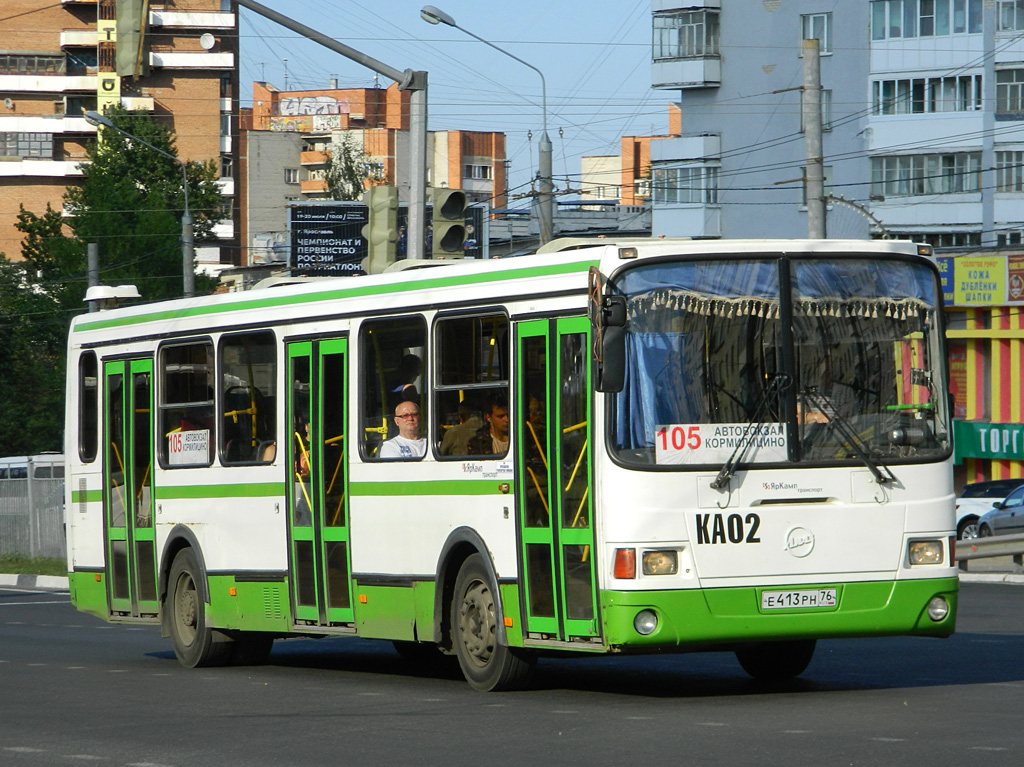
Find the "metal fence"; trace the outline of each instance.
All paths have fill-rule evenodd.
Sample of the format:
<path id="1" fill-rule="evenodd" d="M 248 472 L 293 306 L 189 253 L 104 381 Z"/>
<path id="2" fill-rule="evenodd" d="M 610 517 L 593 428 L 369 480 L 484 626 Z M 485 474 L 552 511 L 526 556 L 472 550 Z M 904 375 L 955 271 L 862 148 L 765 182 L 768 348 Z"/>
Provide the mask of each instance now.
<path id="1" fill-rule="evenodd" d="M 0 555 L 14 554 L 35 557 L 66 558 L 66 548 L 63 507 L 64 503 L 64 478 L 36 478 L 30 476 L 26 478 L 0 479 Z"/>

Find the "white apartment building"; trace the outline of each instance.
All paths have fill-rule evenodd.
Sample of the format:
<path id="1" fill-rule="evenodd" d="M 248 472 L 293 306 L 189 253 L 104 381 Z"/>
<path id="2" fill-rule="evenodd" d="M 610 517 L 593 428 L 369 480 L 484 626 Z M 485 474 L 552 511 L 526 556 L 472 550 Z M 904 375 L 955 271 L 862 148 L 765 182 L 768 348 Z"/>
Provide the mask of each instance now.
<path id="1" fill-rule="evenodd" d="M 801 122 L 802 39 L 815 37 L 820 45 L 826 193 L 842 200 L 830 203 L 826 220 L 829 237 L 906 236 L 940 246 L 1017 245 L 1024 233 L 1024 0 L 768 0 L 742 3 L 717 0 L 652 0 L 652 86 L 680 92 L 681 136 L 652 142 L 650 167 L 654 235 L 710 237 L 800 237 L 808 235 L 803 183 L 806 150 Z"/>

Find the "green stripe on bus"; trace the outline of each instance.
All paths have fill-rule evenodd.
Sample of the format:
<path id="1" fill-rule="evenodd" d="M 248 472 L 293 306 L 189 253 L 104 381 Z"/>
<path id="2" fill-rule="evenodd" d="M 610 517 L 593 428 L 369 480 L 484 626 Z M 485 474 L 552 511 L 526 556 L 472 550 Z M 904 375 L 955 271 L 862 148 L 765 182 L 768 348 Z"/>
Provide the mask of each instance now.
<path id="1" fill-rule="evenodd" d="M 506 481 L 492 480 L 469 480 L 410 482 L 351 482 L 349 487 L 352 496 L 472 496 L 504 494 L 510 487 L 511 479 Z"/>
<path id="2" fill-rule="evenodd" d="M 250 483 L 227 485 L 222 484 L 214 485 L 179 486 L 158 486 L 155 490 L 155 497 L 159 500 L 183 499 L 218 498 L 242 498 L 283 496 L 285 491 L 283 483 Z"/>
<path id="3" fill-rule="evenodd" d="M 86 491 L 76 490 L 72 490 L 72 503 L 93 502 L 98 502 L 102 501 L 102 490 L 95 489 Z"/>
<path id="4" fill-rule="evenodd" d="M 334 301 L 344 299 L 451 287 L 575 273 L 588 271 L 590 267 L 598 265 L 597 261 L 579 262 L 449 277 L 442 277 L 414 282 L 346 288 L 319 293 L 291 296 L 278 296 L 226 304 L 214 304 L 186 309 L 155 311 L 146 315 L 83 322 L 75 327 L 75 331 L 95 330 L 206 315 Z"/>

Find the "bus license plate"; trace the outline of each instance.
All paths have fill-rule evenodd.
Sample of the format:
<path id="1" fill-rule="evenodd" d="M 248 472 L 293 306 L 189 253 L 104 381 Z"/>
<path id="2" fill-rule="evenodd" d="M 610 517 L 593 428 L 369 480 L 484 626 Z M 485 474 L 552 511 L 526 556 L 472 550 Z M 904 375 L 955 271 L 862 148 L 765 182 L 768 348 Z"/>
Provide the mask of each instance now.
<path id="1" fill-rule="evenodd" d="M 818 589 L 816 590 L 769 591 L 762 592 L 762 609 L 782 609 L 805 608 L 835 607 L 837 603 L 836 589 Z"/>

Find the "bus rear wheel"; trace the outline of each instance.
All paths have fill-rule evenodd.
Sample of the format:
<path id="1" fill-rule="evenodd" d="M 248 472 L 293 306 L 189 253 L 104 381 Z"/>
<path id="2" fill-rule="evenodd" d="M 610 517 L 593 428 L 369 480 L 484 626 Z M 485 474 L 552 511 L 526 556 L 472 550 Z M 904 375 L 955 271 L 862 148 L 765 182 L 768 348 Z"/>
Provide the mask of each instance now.
<path id="1" fill-rule="evenodd" d="M 174 652 L 180 663 L 188 668 L 223 665 L 230 660 L 233 643 L 224 635 L 211 629 L 206 625 L 205 604 L 197 586 L 203 574 L 193 550 L 186 548 L 179 551 L 172 564 L 169 577 L 168 603 L 164 607 L 170 611 L 170 633 Z"/>
<path id="2" fill-rule="evenodd" d="M 499 640 L 495 599 L 489 570 L 481 554 L 473 554 L 463 563 L 456 580 L 451 610 L 453 642 L 463 675 L 473 688 L 480 691 L 496 691 L 517 689 L 526 684 L 533 670 L 534 658 L 522 650 L 510 648 Z"/>
<path id="3" fill-rule="evenodd" d="M 736 656 L 741 666 L 752 677 L 759 680 L 774 681 L 788 679 L 798 676 L 806 670 L 813 656 L 816 644 L 816 640 L 797 640 L 793 641 L 767 642 L 755 644 L 736 650 Z"/>

